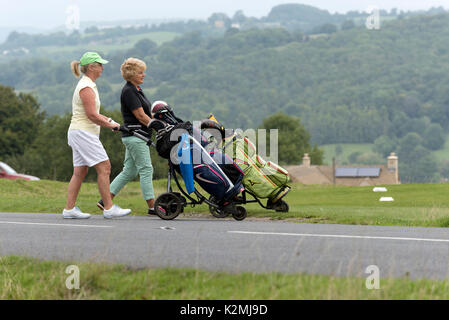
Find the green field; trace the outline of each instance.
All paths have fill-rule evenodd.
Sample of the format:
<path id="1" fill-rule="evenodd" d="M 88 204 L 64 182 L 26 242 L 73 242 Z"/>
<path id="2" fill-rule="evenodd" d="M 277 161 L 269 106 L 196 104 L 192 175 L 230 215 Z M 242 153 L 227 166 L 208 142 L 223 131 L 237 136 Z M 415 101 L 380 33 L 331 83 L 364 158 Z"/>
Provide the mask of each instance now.
<path id="1" fill-rule="evenodd" d="M 100 299 L 115 300 L 119 299 L 148 300 L 251 300 L 255 299 L 264 300 L 344 299 L 449 299 L 449 281 L 416 280 L 384 278 L 380 280 L 380 288 L 376 290 L 366 289 L 366 278 L 325 276 L 317 275 L 268 273 L 264 274 L 247 273 L 233 274 L 218 272 L 209 272 L 191 269 L 178 269 L 170 268 L 134 270 L 125 266 L 87 263 L 46 261 L 20 257 L 9 256 L 0 258 L 0 299 L 42 300 L 51 299 Z M 79 269 L 79 288 L 67 289 L 66 282 L 68 276 L 65 272 L 68 265 L 76 265 Z"/>
<path id="2" fill-rule="evenodd" d="M 68 60 L 78 58 L 83 53 L 90 50 L 101 52 L 102 54 L 107 55 L 116 51 L 130 49 L 140 40 L 147 38 L 155 42 L 158 46 L 166 42 L 172 41 L 175 38 L 181 34 L 171 32 L 150 32 L 145 33 L 115 38 L 89 42 L 74 45 L 56 46 L 43 46 L 32 49 L 30 56 L 37 57 L 50 57 L 54 60 Z M 9 57 L 0 56 L 0 62 L 9 61 Z"/>
<path id="3" fill-rule="evenodd" d="M 180 34 L 170 32 L 152 32 L 148 33 L 140 34 L 130 36 L 112 39 L 107 39 L 107 41 L 101 41 L 82 44 L 71 46 L 43 46 L 38 48 L 35 53 L 36 55 L 43 56 L 50 54 L 79 51 L 79 50 L 84 51 L 92 49 L 103 52 L 104 54 L 118 50 L 130 49 L 140 40 L 147 38 L 155 42 L 159 45 L 172 40 Z"/>
<path id="4" fill-rule="evenodd" d="M 250 218 L 286 219 L 297 222 L 372 225 L 449 227 L 449 184 L 408 184 L 387 186 L 388 192 L 373 192 L 371 187 L 317 186 L 304 186 L 300 184 L 292 184 L 292 190 L 285 198 L 290 207 L 289 213 L 278 213 L 272 210 L 266 210 L 255 204 L 246 205 L 249 220 Z M 65 206 L 67 183 L 43 180 L 39 181 L 18 181 L 0 179 L 0 211 L 11 212 L 37 212 L 60 213 Z M 132 182 L 125 187 L 115 199 L 116 203 L 125 208 L 131 208 L 134 215 L 146 215 L 147 207 L 141 196 L 141 191 L 138 182 Z M 99 194 L 95 183 L 83 183 L 77 204 L 83 211 L 94 214 L 102 214 L 95 205 L 99 198 Z M 190 217 L 193 213 L 212 218 L 206 205 L 193 207 L 188 206 L 185 210 L 185 216 Z M 156 195 L 160 194 L 166 190 L 166 180 L 158 180 L 154 182 Z M 395 202 L 379 202 L 381 196 L 393 197 Z"/>

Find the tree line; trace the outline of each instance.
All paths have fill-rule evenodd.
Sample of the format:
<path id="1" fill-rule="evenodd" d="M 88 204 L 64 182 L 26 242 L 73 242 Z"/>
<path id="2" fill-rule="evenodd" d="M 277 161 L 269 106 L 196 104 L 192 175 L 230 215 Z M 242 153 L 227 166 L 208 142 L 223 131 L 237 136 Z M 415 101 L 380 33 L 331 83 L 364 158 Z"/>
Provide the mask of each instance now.
<path id="1" fill-rule="evenodd" d="M 260 18 L 246 16 L 242 10 L 236 11 L 233 16 L 218 12 L 214 13 L 206 20 L 200 20 L 190 19 L 185 21 L 169 22 L 157 24 L 126 27 L 119 26 L 108 28 L 99 28 L 95 26 L 88 27 L 82 32 L 76 30 L 70 33 L 60 31 L 49 34 L 29 34 L 15 31 L 11 32 L 4 43 L 0 44 L 0 51 L 15 49 L 23 47 L 30 49 L 42 46 L 68 46 L 106 39 L 111 39 L 151 32 L 169 31 L 184 34 L 195 31 L 199 31 L 207 37 L 221 35 L 226 30 L 236 25 L 245 30 L 257 27 L 262 27 L 266 24 L 276 24 L 292 32 L 299 31 L 309 34 L 326 33 L 336 32 L 338 28 L 347 29 L 363 23 L 368 14 L 366 12 L 350 11 L 344 14 L 340 13 L 334 13 L 308 5 L 300 4 L 282 4 L 273 7 L 267 15 Z M 386 18 L 397 18 L 401 19 L 418 15 L 427 15 L 442 14 L 446 12 L 442 6 L 419 11 L 400 11 L 394 8 L 389 11 L 379 10 L 380 16 Z M 215 24 L 218 20 L 223 23 L 223 28 L 217 28 Z"/>
<path id="2" fill-rule="evenodd" d="M 0 149 L 2 153 L 1 160 L 6 162 L 17 170 L 21 172 L 37 176 L 43 179 L 69 181 L 73 172 L 71 147 L 67 144 L 67 132 L 71 119 L 71 113 L 60 115 L 46 116 L 45 112 L 41 110 L 37 101 L 32 95 L 22 93 L 16 94 L 12 88 L 0 85 Z M 300 119 L 282 114 L 277 114 L 266 119 L 261 127 L 268 129 L 277 128 L 280 132 L 280 163 L 289 163 L 299 161 L 303 153 L 307 152 L 312 155 L 312 161 L 317 164 L 322 163 L 322 151 L 315 145 L 310 145 L 310 136 L 301 123 Z M 122 171 L 125 149 L 120 138 L 122 134 L 102 128 L 100 138 L 110 159 L 112 168 L 111 173 L 112 179 Z M 166 178 L 167 174 L 167 161 L 159 157 L 155 149 L 150 147 L 151 158 L 154 169 L 154 179 Z M 99 112 L 122 123 L 123 119 L 119 110 L 111 111 L 106 110 L 102 107 Z M 89 182 L 96 180 L 95 170 L 90 170 L 86 178 Z M 296 139 L 291 139 L 293 134 Z"/>

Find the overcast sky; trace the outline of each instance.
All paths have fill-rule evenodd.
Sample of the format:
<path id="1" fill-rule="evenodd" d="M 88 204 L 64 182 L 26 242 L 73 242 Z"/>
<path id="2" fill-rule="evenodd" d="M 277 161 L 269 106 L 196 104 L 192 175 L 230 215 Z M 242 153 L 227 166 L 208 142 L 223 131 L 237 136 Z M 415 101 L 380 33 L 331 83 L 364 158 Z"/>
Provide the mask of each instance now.
<path id="1" fill-rule="evenodd" d="M 428 9 L 432 7 L 443 6 L 447 11 L 449 7 L 449 0 L 333 0 L 219 0 L 134 0 L 130 1 L 102 0 L 0 0 L 0 27 L 10 27 L 27 26 L 39 28 L 51 28 L 64 25 L 69 14 L 66 9 L 71 5 L 75 5 L 80 9 L 80 21 L 105 21 L 135 19 L 186 18 L 205 19 L 215 12 L 222 12 L 231 17 L 237 10 L 243 10 L 245 15 L 259 18 L 267 15 L 273 6 L 288 3 L 303 3 L 327 10 L 333 13 L 337 12 L 342 13 L 352 10 L 364 11 L 373 6 L 388 10 L 395 8 L 402 10 L 409 10 Z"/>

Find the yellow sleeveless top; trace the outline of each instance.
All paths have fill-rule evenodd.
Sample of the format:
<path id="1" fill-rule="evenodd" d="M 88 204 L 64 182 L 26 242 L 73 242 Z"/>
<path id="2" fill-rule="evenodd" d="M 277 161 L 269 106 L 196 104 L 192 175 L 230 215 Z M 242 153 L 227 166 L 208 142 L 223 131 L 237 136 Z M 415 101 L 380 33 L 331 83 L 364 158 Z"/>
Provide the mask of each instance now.
<path id="1" fill-rule="evenodd" d="M 99 135 L 100 133 L 100 126 L 96 124 L 89 120 L 87 116 L 81 99 L 79 93 L 84 88 L 88 87 L 92 88 L 95 94 L 95 107 L 98 114 L 100 110 L 100 101 L 98 92 L 96 84 L 87 76 L 83 75 L 79 81 L 75 89 L 72 100 L 72 116 L 70 125 L 69 130 L 85 130 L 94 134 Z"/>

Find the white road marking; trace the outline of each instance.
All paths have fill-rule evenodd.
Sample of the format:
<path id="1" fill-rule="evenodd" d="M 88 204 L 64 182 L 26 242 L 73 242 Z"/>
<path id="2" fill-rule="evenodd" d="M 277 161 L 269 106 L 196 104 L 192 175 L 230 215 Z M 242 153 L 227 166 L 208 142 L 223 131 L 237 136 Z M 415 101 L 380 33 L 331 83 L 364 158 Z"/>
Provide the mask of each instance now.
<path id="1" fill-rule="evenodd" d="M 51 226 L 56 226 L 69 227 L 73 227 L 102 228 L 110 228 L 114 226 L 94 225 L 85 225 L 71 224 L 67 224 L 41 223 L 35 223 L 25 222 L 5 221 L 0 221 L 0 224 L 8 224 L 27 225 L 32 225 Z"/>
<path id="2" fill-rule="evenodd" d="M 314 237 L 346 238 L 365 239 L 388 240 L 416 241 L 439 242 L 449 242 L 449 239 L 437 239 L 415 238 L 393 237 L 366 236 L 346 235 L 317 234 L 313 234 L 291 233 L 287 233 L 265 232 L 261 232 L 239 231 L 228 231 L 228 233 L 244 234 L 263 235 L 270 235 L 291 236 Z"/>

